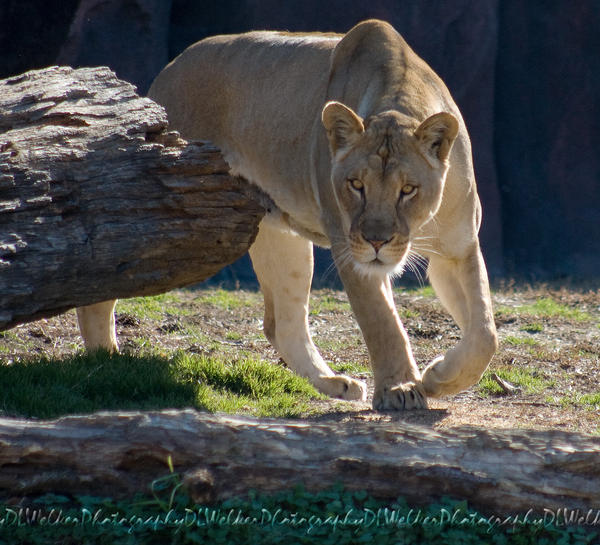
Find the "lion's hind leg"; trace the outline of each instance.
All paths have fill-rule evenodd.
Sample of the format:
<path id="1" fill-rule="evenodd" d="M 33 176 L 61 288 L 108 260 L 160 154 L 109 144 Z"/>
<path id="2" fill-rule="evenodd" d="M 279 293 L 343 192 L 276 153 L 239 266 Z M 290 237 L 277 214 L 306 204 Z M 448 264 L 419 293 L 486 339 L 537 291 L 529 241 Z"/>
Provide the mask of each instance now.
<path id="1" fill-rule="evenodd" d="M 114 311 L 116 300 L 111 300 L 91 305 L 77 308 L 77 314 L 80 331 L 83 338 L 85 346 L 87 350 L 104 349 L 115 353 L 118 349 L 116 338 Z"/>
<path id="2" fill-rule="evenodd" d="M 330 396 L 350 400 L 364 400 L 366 396 L 366 387 L 364 383 L 343 375 L 336 375 L 325 362 L 312 341 L 308 327 L 308 309 L 310 288 L 313 270 L 312 243 L 296 234 L 281 230 L 267 219 L 261 222 L 258 236 L 250 249 L 250 255 L 265 299 L 265 311 L 264 326 L 265 334 L 290 368 L 298 374 L 306 378 L 320 391 Z"/>

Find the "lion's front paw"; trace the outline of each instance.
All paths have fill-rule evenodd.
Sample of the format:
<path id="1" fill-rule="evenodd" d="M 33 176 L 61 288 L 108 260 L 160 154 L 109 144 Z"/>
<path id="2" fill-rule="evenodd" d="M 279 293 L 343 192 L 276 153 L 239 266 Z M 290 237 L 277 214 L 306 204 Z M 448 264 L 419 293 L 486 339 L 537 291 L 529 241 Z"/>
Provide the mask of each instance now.
<path id="1" fill-rule="evenodd" d="M 387 387 L 375 392 L 373 400 L 373 410 L 400 410 L 425 409 L 428 407 L 425 392 L 421 384 L 411 382 L 402 384 L 389 388 Z"/>
<path id="2" fill-rule="evenodd" d="M 477 367 L 473 369 L 463 369 L 458 376 L 454 370 L 458 366 L 454 365 L 452 360 L 448 361 L 447 357 L 439 356 L 432 361 L 425 369 L 422 376 L 422 383 L 427 396 L 436 398 L 448 395 L 454 395 L 468 388 L 479 381 L 483 371 Z"/>
<path id="3" fill-rule="evenodd" d="M 447 384 L 444 384 L 444 378 L 440 376 L 440 364 L 443 364 L 444 356 L 439 356 L 430 363 L 423 372 L 422 381 L 423 386 L 427 395 L 431 397 L 440 397 L 446 394 L 445 393 Z"/>
<path id="4" fill-rule="evenodd" d="M 351 400 L 366 401 L 367 389 L 366 384 L 362 381 L 357 380 L 344 375 L 337 375 L 333 376 L 321 376 L 319 382 L 318 389 L 327 395 L 345 400 Z"/>

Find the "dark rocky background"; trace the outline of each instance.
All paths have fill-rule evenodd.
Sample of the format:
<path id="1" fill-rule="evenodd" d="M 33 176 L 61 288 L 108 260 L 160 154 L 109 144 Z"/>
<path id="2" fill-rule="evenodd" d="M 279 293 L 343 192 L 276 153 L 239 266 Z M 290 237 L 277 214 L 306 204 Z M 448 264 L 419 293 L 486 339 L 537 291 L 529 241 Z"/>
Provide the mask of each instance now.
<path id="1" fill-rule="evenodd" d="M 597 278 L 600 267 L 600 155 L 594 147 L 600 140 L 600 6 L 596 0 L 528 0 L 372 0 L 368 3 L 361 0 L 195 0 L 1 0 L 0 5 L 0 78 L 53 64 L 80 66 L 107 65 L 145 92 L 159 69 L 188 45 L 208 35 L 260 29 L 315 30 L 344 32 L 360 20 L 373 17 L 389 20 L 416 50 L 445 80 L 463 114 L 471 134 L 478 184 L 484 210 L 481 240 L 491 275 L 526 279 Z M 248 280 L 248 259 L 223 274 L 221 279 Z M 318 251 L 317 281 L 327 266 L 326 253 Z"/>

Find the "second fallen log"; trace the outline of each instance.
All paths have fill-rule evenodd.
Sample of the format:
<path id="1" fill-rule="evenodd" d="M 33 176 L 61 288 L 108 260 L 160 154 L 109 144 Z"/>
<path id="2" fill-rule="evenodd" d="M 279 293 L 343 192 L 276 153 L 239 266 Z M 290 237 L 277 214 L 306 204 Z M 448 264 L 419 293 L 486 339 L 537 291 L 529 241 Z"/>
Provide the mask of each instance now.
<path id="1" fill-rule="evenodd" d="M 229 175 L 229 168 L 218 149 L 205 142 L 187 142 L 169 130 L 165 110 L 149 99 L 137 96 L 134 86 L 119 79 L 107 68 L 86 68 L 52 67 L 0 81 L 0 329 L 108 299 L 156 294 L 204 280 L 245 253 L 257 235 L 258 225 L 270 203 L 268 196 L 242 179 Z"/>

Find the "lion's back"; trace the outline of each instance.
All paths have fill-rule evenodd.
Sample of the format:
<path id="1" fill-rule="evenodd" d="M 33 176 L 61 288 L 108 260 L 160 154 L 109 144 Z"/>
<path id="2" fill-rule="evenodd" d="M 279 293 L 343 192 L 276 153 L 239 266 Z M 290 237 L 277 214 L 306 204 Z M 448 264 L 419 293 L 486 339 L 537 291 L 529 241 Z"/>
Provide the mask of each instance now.
<path id="1" fill-rule="evenodd" d="M 221 145 L 218 140 L 225 138 L 230 141 L 243 139 L 246 131 L 254 132 L 254 141 L 259 133 L 277 133 L 281 136 L 303 130 L 302 124 L 315 117 L 310 115 L 321 107 L 327 83 L 330 53 L 340 36 L 313 34 L 301 35 L 266 31 L 229 36 L 217 36 L 205 39 L 189 47 L 159 74 L 149 92 L 149 96 L 166 107 L 171 124 L 185 137 L 210 139 Z"/>

